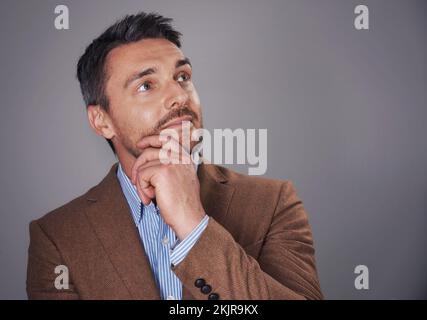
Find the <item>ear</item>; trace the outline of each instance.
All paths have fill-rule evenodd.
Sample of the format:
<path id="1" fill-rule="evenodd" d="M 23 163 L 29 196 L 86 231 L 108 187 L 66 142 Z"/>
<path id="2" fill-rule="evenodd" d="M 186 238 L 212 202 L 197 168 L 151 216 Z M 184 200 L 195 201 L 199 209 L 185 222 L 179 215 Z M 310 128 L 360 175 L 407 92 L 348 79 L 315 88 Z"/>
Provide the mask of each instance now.
<path id="1" fill-rule="evenodd" d="M 87 114 L 89 122 L 92 128 L 98 135 L 102 136 L 107 139 L 112 139 L 115 135 L 115 131 L 110 117 L 106 111 L 99 105 L 89 105 L 87 108 Z"/>

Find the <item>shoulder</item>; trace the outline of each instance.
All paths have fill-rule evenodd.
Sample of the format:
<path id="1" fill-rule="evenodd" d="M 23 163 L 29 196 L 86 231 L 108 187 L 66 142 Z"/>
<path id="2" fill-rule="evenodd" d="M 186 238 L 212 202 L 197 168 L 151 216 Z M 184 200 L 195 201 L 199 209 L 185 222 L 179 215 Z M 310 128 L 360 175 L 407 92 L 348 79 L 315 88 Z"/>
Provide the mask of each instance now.
<path id="1" fill-rule="evenodd" d="M 212 172 L 216 170 L 216 175 L 222 176 L 224 180 L 231 186 L 235 188 L 238 193 L 244 195 L 257 195 L 256 198 L 269 199 L 274 198 L 278 199 L 281 194 L 288 195 L 295 192 L 294 184 L 291 180 L 283 179 L 275 179 L 258 176 L 249 176 L 218 165 L 206 165 L 210 167 L 208 170 Z"/>
<path id="2" fill-rule="evenodd" d="M 249 245 L 262 244 L 266 236 L 274 223 L 275 219 L 282 225 L 290 222 L 293 218 L 289 212 L 302 202 L 296 195 L 293 183 L 289 180 L 274 179 L 257 176 L 250 176 L 236 172 L 227 168 L 215 165 L 206 165 L 205 169 L 213 179 L 222 184 L 227 185 L 226 192 L 229 202 L 227 213 L 223 213 L 219 222 L 230 232 L 236 241 L 246 248 Z M 216 184 L 211 184 L 210 188 L 218 188 L 225 189 Z M 214 197 L 221 196 L 222 192 L 213 192 Z M 218 201 L 213 198 L 213 202 Z"/>
<path id="3" fill-rule="evenodd" d="M 99 200 L 104 200 L 104 198 L 113 198 L 111 195 L 117 193 L 118 183 L 116 175 L 116 171 L 117 165 L 115 164 L 101 182 L 83 194 L 63 205 L 47 213 L 40 218 L 31 222 L 30 227 L 36 225 L 42 229 L 46 233 L 60 233 L 65 235 L 69 234 L 73 234 L 78 231 L 87 228 L 87 213 L 91 211 Z"/>
<path id="4" fill-rule="evenodd" d="M 244 216 L 257 221 L 271 221 L 276 213 L 286 211 L 297 204 L 302 204 L 302 200 L 298 197 L 297 192 L 292 181 L 284 179 L 274 179 L 257 176 L 248 176 L 220 166 L 208 164 L 204 169 L 214 180 L 223 184 L 227 185 L 229 194 L 231 199 L 230 206 L 232 214 L 236 217 Z M 209 186 L 214 188 L 219 187 L 215 184 Z"/>
<path id="5" fill-rule="evenodd" d="M 77 229 L 80 224 L 85 223 L 86 219 L 85 213 L 93 203 L 93 199 L 91 199 L 91 194 L 94 188 L 81 195 L 65 204 L 45 214 L 40 218 L 35 220 L 30 223 L 30 229 L 36 226 L 41 229 L 44 233 L 49 234 L 58 232 L 62 233 L 69 229 Z"/>

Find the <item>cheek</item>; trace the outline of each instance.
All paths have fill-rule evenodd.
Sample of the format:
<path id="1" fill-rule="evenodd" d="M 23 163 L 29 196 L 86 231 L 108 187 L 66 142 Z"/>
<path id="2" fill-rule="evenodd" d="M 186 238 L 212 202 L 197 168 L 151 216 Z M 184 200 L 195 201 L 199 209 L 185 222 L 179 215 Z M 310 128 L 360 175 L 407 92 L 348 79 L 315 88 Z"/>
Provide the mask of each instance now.
<path id="1" fill-rule="evenodd" d="M 197 92 L 194 86 L 192 86 L 189 90 L 190 99 L 192 103 L 193 109 L 195 111 L 199 114 L 200 114 L 200 110 L 201 108 L 200 104 L 200 100 Z"/>
<path id="2" fill-rule="evenodd" d="M 149 131 L 155 124 L 158 119 L 158 103 L 156 103 L 156 97 L 143 97 L 122 92 L 112 92 L 110 99 L 110 108 L 113 121 L 117 134 L 125 139 L 131 140 L 140 139 L 141 135 Z"/>
<path id="3" fill-rule="evenodd" d="M 160 114 L 159 115 L 160 108 L 156 108 L 149 105 L 145 103 L 144 105 L 135 105 L 130 114 L 131 120 L 135 127 L 138 127 L 140 131 L 146 131 L 152 128 L 157 122 L 159 120 Z"/>
<path id="4" fill-rule="evenodd" d="M 141 126 L 138 124 L 142 122 L 138 116 L 139 116 L 133 109 L 127 108 L 123 105 L 114 105 L 115 109 L 112 115 L 113 123 L 116 129 L 116 134 L 123 139 L 132 139 L 137 135 L 139 130 L 141 130 L 137 128 Z"/>
<path id="5" fill-rule="evenodd" d="M 196 89 L 193 83 L 188 87 L 188 91 L 192 101 L 196 104 L 199 105 L 200 103 L 199 97 Z"/>
<path id="6" fill-rule="evenodd" d="M 139 101 L 134 103 L 132 107 L 128 109 L 126 116 L 125 124 L 127 125 L 126 132 L 134 139 L 139 140 L 144 136 L 152 132 L 153 128 L 161 118 L 161 108 L 157 107 L 159 103 L 150 103 L 144 102 L 143 104 Z"/>
<path id="7" fill-rule="evenodd" d="M 130 110 L 127 116 L 128 116 L 130 122 L 133 123 L 143 123 L 148 122 L 146 121 L 150 119 L 150 112 L 143 108 L 136 105 L 130 109 Z"/>

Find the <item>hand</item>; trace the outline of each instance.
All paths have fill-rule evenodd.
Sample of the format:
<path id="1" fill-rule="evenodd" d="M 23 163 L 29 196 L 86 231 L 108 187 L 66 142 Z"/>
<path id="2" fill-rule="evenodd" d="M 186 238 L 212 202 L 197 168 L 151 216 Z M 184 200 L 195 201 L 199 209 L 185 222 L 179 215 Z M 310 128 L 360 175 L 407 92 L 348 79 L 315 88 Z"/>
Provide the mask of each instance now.
<path id="1" fill-rule="evenodd" d="M 184 150 L 177 140 L 168 140 L 168 145 L 174 145 L 171 152 L 160 152 L 165 142 L 161 141 L 159 135 L 143 137 L 143 139 L 136 145 L 143 150 L 141 154 L 133 164 L 131 182 L 136 185 L 138 194 L 140 198 L 145 205 L 149 204 L 152 199 L 155 198 L 161 214 L 164 220 L 174 231 L 180 240 L 183 240 L 202 220 L 205 214 L 200 198 L 200 186 L 194 165 L 188 152 Z M 169 164 L 164 163 L 169 160 Z"/>

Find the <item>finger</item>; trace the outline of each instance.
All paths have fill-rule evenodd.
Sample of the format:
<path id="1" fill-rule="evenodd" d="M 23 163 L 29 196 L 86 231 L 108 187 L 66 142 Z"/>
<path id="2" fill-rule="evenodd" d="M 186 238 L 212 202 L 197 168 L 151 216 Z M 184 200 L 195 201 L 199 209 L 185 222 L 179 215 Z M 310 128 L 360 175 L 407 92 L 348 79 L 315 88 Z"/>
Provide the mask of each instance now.
<path id="1" fill-rule="evenodd" d="M 138 167 L 136 175 L 137 175 L 137 179 L 139 175 L 139 171 L 150 167 L 155 166 L 161 165 L 163 164 L 161 160 L 157 159 L 148 162 L 143 165 L 142 165 L 139 167 Z"/>
<path id="2" fill-rule="evenodd" d="M 164 164 L 179 163 L 179 154 L 170 150 L 164 150 L 156 148 L 150 148 L 145 149 L 137 159 L 133 165 L 131 172 L 131 180 L 134 185 L 136 184 L 136 177 L 138 169 L 148 163 L 156 160 L 160 160 Z"/>
<path id="3" fill-rule="evenodd" d="M 147 181 L 137 173 L 136 184 L 137 189 L 141 199 L 145 205 L 149 204 L 152 199 L 155 198 L 155 190 L 153 186 L 151 185 L 149 181 Z M 161 161 L 157 159 L 157 160 L 150 161 L 146 163 L 138 168 L 138 171 L 149 168 L 154 166 L 158 166 L 162 165 Z"/>
<path id="4" fill-rule="evenodd" d="M 144 149 L 140 156 L 138 157 L 133 165 L 131 173 L 131 179 L 134 184 L 135 184 L 136 175 L 138 168 L 148 162 L 155 160 L 161 159 L 166 162 L 167 162 L 167 158 L 172 156 L 173 155 L 166 153 L 168 152 L 161 152 L 161 149 L 157 148 L 150 147 L 145 149 Z"/>
<path id="5" fill-rule="evenodd" d="M 150 186 L 144 190 L 144 192 L 151 200 L 155 198 L 155 188 L 151 186 Z"/>
<path id="6" fill-rule="evenodd" d="M 149 181 L 147 181 L 142 178 L 138 178 L 137 181 L 136 185 L 138 193 L 139 196 L 140 194 L 140 198 L 145 205 L 149 204 L 151 200 L 151 199 L 155 198 L 155 190 L 153 186 L 151 185 Z M 151 167 L 153 165 L 151 161 L 150 163 Z"/>
<path id="7" fill-rule="evenodd" d="M 155 188 L 156 186 L 156 174 L 166 165 L 164 165 L 159 162 L 156 163 L 143 169 L 139 169 L 137 173 L 137 183 L 140 183 L 141 189 L 145 189 L 149 185 Z"/>
<path id="8" fill-rule="evenodd" d="M 163 145 L 164 147 L 167 142 L 167 145 L 170 149 L 171 147 L 175 150 L 184 153 L 190 153 L 190 150 L 187 149 L 183 143 L 182 138 L 184 138 L 180 135 L 179 135 L 175 137 L 172 135 L 166 135 L 164 136 L 167 137 L 160 140 L 164 140 L 164 144 Z"/>
<path id="9" fill-rule="evenodd" d="M 190 155 L 190 153 L 180 142 L 180 141 L 175 139 L 175 138 L 171 136 L 166 140 L 162 146 L 162 149 L 165 150 L 171 150 L 174 152 L 179 153 L 183 155 Z"/>
<path id="10" fill-rule="evenodd" d="M 152 199 L 146 194 L 145 189 L 149 188 L 147 187 L 142 187 L 139 181 L 137 183 L 137 192 L 140 199 L 144 204 L 144 205 L 148 205 Z"/>
<path id="11" fill-rule="evenodd" d="M 180 144 L 179 137 L 179 133 L 178 135 L 177 133 L 175 138 L 173 134 L 168 134 L 168 131 L 164 134 L 148 136 L 147 136 L 142 139 L 137 143 L 137 147 L 143 149 L 148 147 L 161 148 L 167 143 L 169 148 L 170 148 L 177 151 L 182 149 L 183 150 L 189 154 L 189 150 L 186 150 L 183 145 Z M 171 129 L 166 129 L 169 130 L 173 130 Z"/>
<path id="12" fill-rule="evenodd" d="M 159 158 L 159 155 L 160 149 L 156 148 L 147 148 L 142 151 L 142 152 L 138 157 L 134 163 L 132 168 L 131 175 L 131 179 L 133 183 L 134 185 L 136 181 L 136 172 L 138 167 L 149 161 L 151 161 Z"/>
<path id="13" fill-rule="evenodd" d="M 152 136 L 147 136 L 143 138 L 137 143 L 137 147 L 143 149 L 149 146 L 158 148 L 162 147 L 163 143 L 164 142 L 160 140 L 160 135 L 150 135 Z"/>

